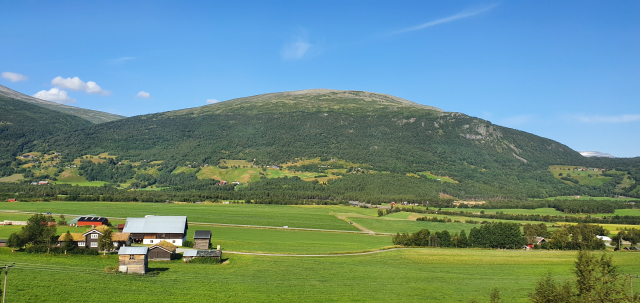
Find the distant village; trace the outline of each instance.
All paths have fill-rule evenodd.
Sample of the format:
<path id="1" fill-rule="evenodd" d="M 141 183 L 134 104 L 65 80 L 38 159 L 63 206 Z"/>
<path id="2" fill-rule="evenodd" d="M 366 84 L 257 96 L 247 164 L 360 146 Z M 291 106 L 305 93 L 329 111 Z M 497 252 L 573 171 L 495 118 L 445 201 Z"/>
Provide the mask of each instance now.
<path id="1" fill-rule="evenodd" d="M 117 253 L 119 257 L 117 267 L 118 271 L 125 273 L 146 274 L 149 270 L 148 261 L 168 261 L 181 259 L 185 262 L 190 262 L 198 258 L 204 258 L 221 260 L 223 255 L 219 244 L 214 249 L 211 242 L 211 230 L 196 230 L 192 241 L 187 241 L 188 220 L 186 216 L 162 216 L 148 215 L 142 218 L 127 218 L 125 223 L 118 224 L 114 227 L 106 217 L 88 215 L 76 218 L 67 222 L 68 225 L 78 228 L 87 228 L 84 232 L 73 233 L 69 232 L 61 234 L 58 238 L 57 247 L 75 247 L 87 250 L 100 250 L 99 242 L 106 236 L 110 235 L 110 249 L 104 249 L 104 253 Z M 6 221 L 0 223 L 0 225 L 28 225 L 27 221 Z M 0 239 L 0 247 L 7 246 L 7 239 Z M 56 224 L 54 221 L 49 224 Z"/>

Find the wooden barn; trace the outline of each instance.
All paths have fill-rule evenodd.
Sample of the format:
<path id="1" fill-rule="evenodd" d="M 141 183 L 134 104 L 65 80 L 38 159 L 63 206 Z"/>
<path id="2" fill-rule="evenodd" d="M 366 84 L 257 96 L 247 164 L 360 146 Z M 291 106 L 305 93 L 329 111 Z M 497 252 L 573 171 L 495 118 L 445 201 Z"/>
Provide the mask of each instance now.
<path id="1" fill-rule="evenodd" d="M 149 260 L 154 260 L 167 261 L 171 260 L 172 255 L 176 252 L 177 246 L 174 245 L 166 241 L 162 241 L 154 246 L 149 247 Z"/>
<path id="2" fill-rule="evenodd" d="M 177 246 L 182 246 L 183 241 L 185 241 L 188 227 L 187 216 L 146 216 L 143 218 L 127 218 L 123 231 L 123 232 L 130 233 L 136 243 L 149 244 L 156 244 L 164 240 Z"/>
<path id="3" fill-rule="evenodd" d="M 148 247 L 123 247 L 118 251 L 119 259 L 119 271 L 126 273 L 132 273 L 145 274 L 148 270 Z"/>
<path id="4" fill-rule="evenodd" d="M 208 249 L 210 248 L 211 238 L 211 231 L 207 230 L 196 230 L 194 236 L 194 243 L 193 248 L 196 249 Z"/>
<path id="5" fill-rule="evenodd" d="M 103 217 L 80 217 L 77 222 L 76 226 L 96 226 L 109 225 L 109 222 L 107 218 Z"/>

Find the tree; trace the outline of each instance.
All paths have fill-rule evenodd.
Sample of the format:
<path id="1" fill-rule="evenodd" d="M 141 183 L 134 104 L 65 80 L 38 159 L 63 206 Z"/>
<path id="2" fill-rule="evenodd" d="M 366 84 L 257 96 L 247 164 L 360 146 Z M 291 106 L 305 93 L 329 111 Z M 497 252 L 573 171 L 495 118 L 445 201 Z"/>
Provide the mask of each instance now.
<path id="1" fill-rule="evenodd" d="M 63 236 L 62 239 L 63 243 L 62 248 L 66 251 L 64 252 L 75 249 L 77 246 L 75 242 L 74 242 L 71 234 L 68 230 Z"/>
<path id="2" fill-rule="evenodd" d="M 382 209 L 378 209 L 377 214 L 378 212 L 378 217 L 380 217 L 384 215 L 384 211 Z"/>
<path id="3" fill-rule="evenodd" d="M 36 214 L 28 219 L 27 225 L 22 228 L 20 232 L 20 236 L 24 244 L 41 245 L 46 245 L 48 248 L 48 252 L 53 242 L 57 242 L 56 235 L 57 228 L 55 224 L 55 219 L 51 216 L 46 216 L 42 214 Z"/>
<path id="4" fill-rule="evenodd" d="M 112 230 L 110 228 L 106 228 L 98 238 L 98 248 L 104 252 L 103 255 L 106 255 L 106 251 L 108 250 L 112 250 L 113 248 L 113 242 L 112 238 L 113 234 Z"/>
<path id="5" fill-rule="evenodd" d="M 468 239 L 465 230 L 461 230 L 459 237 L 458 243 L 459 247 L 460 247 L 464 248 L 468 246 Z"/>
<path id="6" fill-rule="evenodd" d="M 569 282 L 561 285 L 557 284 L 553 279 L 550 273 L 545 277 L 538 281 L 534 292 L 530 294 L 530 298 L 533 303 L 578 302 L 599 302 L 608 303 L 635 302 L 634 299 L 626 295 L 624 285 L 625 281 L 625 277 L 618 272 L 618 268 L 613 265 L 611 257 L 604 254 L 598 257 L 585 250 L 581 250 L 578 254 L 576 262 L 574 263 L 575 285 L 575 291 Z"/>
<path id="7" fill-rule="evenodd" d="M 26 243 L 22 237 L 17 233 L 12 233 L 7 240 L 6 245 L 11 248 L 12 252 L 19 249 L 23 247 Z"/>

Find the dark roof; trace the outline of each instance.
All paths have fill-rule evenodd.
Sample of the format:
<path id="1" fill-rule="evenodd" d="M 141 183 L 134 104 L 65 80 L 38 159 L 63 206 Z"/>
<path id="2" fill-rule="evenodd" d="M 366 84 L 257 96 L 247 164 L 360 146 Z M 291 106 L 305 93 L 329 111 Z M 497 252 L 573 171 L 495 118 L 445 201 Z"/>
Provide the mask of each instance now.
<path id="1" fill-rule="evenodd" d="M 103 217 L 81 217 L 77 220 L 80 222 L 80 221 L 85 222 L 102 222 L 107 221 L 107 218 Z"/>
<path id="2" fill-rule="evenodd" d="M 196 256 L 199 257 L 221 257 L 221 250 L 198 250 Z"/>
<path id="3" fill-rule="evenodd" d="M 211 231 L 209 230 L 196 230 L 194 235 L 194 239 L 210 239 L 211 237 Z"/>
<path id="4" fill-rule="evenodd" d="M 0 239 L 0 243 L 6 243 L 7 241 L 7 239 Z"/>

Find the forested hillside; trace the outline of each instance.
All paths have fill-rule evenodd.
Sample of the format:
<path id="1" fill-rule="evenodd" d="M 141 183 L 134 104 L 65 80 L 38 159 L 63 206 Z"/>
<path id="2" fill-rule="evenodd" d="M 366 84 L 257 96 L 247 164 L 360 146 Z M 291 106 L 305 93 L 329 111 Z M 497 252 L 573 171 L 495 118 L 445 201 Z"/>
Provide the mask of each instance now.
<path id="1" fill-rule="evenodd" d="M 39 144 L 44 140 L 56 134 L 85 127 L 93 124 L 89 121 L 81 118 L 10 98 L 2 96 L 0 96 L 0 159 L 8 160 L 30 150 L 23 149 L 25 145 Z"/>
<path id="2" fill-rule="evenodd" d="M 186 190 L 210 190 L 215 181 L 199 182 L 198 178 L 224 180 L 221 176 L 231 176 L 235 173 L 227 170 L 226 161 L 243 163 L 246 176 L 243 182 L 252 181 L 249 186 L 238 190 L 236 197 L 276 197 L 297 199 L 362 200 L 374 201 L 435 199 L 445 195 L 468 199 L 541 198 L 562 195 L 612 195 L 619 192 L 634 194 L 633 170 L 639 162 L 632 159 L 626 162 L 612 159 L 602 166 L 622 165 L 620 173 L 630 172 L 627 179 L 622 175 L 599 187 L 574 183 L 555 177 L 550 171 L 550 165 L 590 165 L 604 160 L 584 157 L 563 144 L 528 133 L 495 125 L 488 121 L 419 104 L 388 95 L 354 91 L 309 90 L 247 97 L 190 109 L 132 117 L 105 124 L 90 125 L 26 144 L 25 150 L 40 152 L 56 151 L 64 155 L 63 167 L 75 159 L 88 159 L 85 155 L 104 155 L 117 156 L 116 160 L 84 160 L 78 171 L 64 173 L 88 181 L 100 181 L 122 184 L 134 188 L 150 186 Z M 299 164 L 302 159 L 317 159 L 321 162 Z M 272 180 L 272 178 L 296 176 L 300 178 Z M 439 182 L 435 176 L 441 176 L 450 182 Z M 321 182 L 312 184 L 301 179 Z M 273 165 L 284 166 L 283 171 Z"/>

